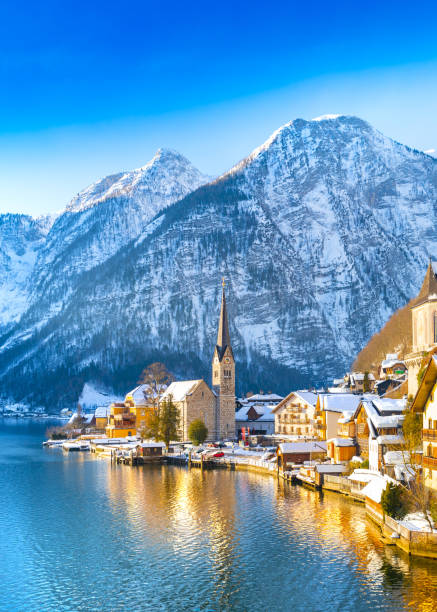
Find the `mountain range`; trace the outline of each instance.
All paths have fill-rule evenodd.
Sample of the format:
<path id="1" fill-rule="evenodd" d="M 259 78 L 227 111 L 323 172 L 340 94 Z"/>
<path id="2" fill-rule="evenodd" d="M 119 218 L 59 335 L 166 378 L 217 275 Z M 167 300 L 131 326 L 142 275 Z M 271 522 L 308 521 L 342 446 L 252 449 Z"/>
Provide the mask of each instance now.
<path id="1" fill-rule="evenodd" d="M 361 349 L 397 308 L 405 304 L 419 290 L 429 254 L 437 258 L 437 159 L 389 139 L 363 120 L 353 116 L 326 116 L 310 121 L 296 119 L 279 128 L 266 142 L 223 175 L 214 180 L 198 171 L 186 158 L 171 150 L 161 150 L 143 168 L 106 177 L 79 193 L 57 218 L 34 219 L 21 215 L 0 215 L 0 394 L 3 401 L 43 405 L 50 411 L 75 403 L 85 383 L 101 384 L 121 394 L 137 381 L 143 367 L 153 361 L 164 361 L 177 377 L 209 377 L 219 306 L 221 276 L 226 279 L 232 341 L 237 363 L 237 392 L 269 390 L 285 393 L 293 389 L 324 384 L 345 372 Z"/>

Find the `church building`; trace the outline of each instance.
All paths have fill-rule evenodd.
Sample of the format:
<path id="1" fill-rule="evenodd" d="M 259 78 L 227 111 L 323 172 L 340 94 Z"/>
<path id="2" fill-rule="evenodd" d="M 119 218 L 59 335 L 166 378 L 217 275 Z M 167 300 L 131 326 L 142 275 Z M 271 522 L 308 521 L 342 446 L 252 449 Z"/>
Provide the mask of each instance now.
<path id="1" fill-rule="evenodd" d="M 184 441 L 188 440 L 188 432 L 190 424 L 197 419 L 203 420 L 209 431 L 208 438 L 216 440 L 235 439 L 235 412 L 236 408 L 235 395 L 235 363 L 230 338 L 224 280 L 223 282 L 222 296 L 217 338 L 212 361 L 212 387 L 211 389 L 203 379 L 173 382 L 164 393 L 162 400 L 170 397 L 179 410 L 180 418 L 180 438 Z"/>
<path id="2" fill-rule="evenodd" d="M 430 260 L 422 286 L 414 304 L 411 309 L 412 313 L 412 352 L 406 356 L 405 361 L 408 368 L 408 395 L 415 396 L 418 389 L 417 377 L 424 354 L 437 346 L 437 263 Z"/>

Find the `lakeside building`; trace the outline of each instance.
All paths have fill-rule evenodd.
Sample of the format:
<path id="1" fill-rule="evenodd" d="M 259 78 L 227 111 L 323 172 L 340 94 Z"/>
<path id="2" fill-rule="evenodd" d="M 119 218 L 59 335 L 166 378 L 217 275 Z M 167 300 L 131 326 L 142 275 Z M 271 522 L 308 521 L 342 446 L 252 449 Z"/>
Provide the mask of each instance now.
<path id="1" fill-rule="evenodd" d="M 437 263 L 430 260 L 428 266 L 422 286 L 413 306 L 411 307 L 412 317 L 412 349 L 410 354 L 406 355 L 405 362 L 408 368 L 408 395 L 415 396 L 418 389 L 418 384 L 417 377 L 423 358 L 424 353 L 428 352 L 437 346 Z"/>
<path id="2" fill-rule="evenodd" d="M 356 431 L 356 440 L 360 456 L 369 461 L 369 469 L 377 471 L 381 470 L 384 465 L 384 454 L 388 451 L 399 449 L 404 442 L 402 431 L 402 426 L 404 418 L 405 400 L 400 400 L 385 398 L 362 398 L 354 416 Z"/>
<path id="3" fill-rule="evenodd" d="M 308 461 L 323 461 L 326 457 L 327 452 L 326 447 L 326 443 L 322 441 L 310 441 L 306 442 L 290 442 L 280 443 L 277 449 L 278 467 L 284 470 L 289 466 L 296 464 L 302 464 Z"/>
<path id="4" fill-rule="evenodd" d="M 242 436 L 243 428 L 247 435 L 255 435 L 272 436 L 275 432 L 275 417 L 273 413 L 276 404 L 258 403 L 254 403 L 249 405 L 244 405 L 236 411 L 235 416 L 236 435 L 239 440 Z"/>
<path id="5" fill-rule="evenodd" d="M 124 402 L 115 402 L 110 405 L 110 411 L 108 419 L 108 423 L 105 430 L 106 436 L 109 438 L 121 438 L 135 436 L 137 432 L 135 414 L 132 413 L 130 409 L 130 405 Z"/>
<path id="6" fill-rule="evenodd" d="M 339 420 L 353 414 L 356 410 L 361 400 L 360 396 L 349 393 L 318 393 L 315 409 L 315 433 L 318 438 L 324 440 L 329 440 L 338 436 Z"/>
<path id="7" fill-rule="evenodd" d="M 293 391 L 280 401 L 273 410 L 275 422 L 275 434 L 280 435 L 293 436 L 297 437 L 302 436 L 311 438 L 316 436 L 314 426 L 314 421 L 315 409 L 317 398 L 317 394 L 307 391 Z"/>
<path id="8" fill-rule="evenodd" d="M 437 391 L 437 356 L 432 354 L 411 407 L 412 411 L 422 414 L 423 422 L 422 428 L 423 450 L 422 467 L 424 471 L 425 481 L 425 485 L 430 488 L 437 490 Z"/>

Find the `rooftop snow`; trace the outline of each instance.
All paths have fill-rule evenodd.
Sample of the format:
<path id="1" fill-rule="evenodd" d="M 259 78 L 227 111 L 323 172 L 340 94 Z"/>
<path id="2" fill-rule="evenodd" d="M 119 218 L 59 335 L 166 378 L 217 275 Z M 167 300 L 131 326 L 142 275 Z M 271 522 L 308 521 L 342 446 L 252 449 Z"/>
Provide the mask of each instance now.
<path id="1" fill-rule="evenodd" d="M 202 379 L 196 380 L 172 382 L 166 390 L 162 396 L 163 400 L 168 398 L 172 396 L 173 401 L 178 402 L 184 400 L 186 396 L 190 394 L 194 389 L 201 381 Z"/>

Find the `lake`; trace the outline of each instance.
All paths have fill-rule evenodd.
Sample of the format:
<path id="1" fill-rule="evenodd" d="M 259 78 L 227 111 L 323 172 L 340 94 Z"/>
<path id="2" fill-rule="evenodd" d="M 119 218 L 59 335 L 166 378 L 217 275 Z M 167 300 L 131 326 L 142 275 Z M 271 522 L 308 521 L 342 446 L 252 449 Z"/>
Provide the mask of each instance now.
<path id="1" fill-rule="evenodd" d="M 87 453 L 66 453 L 40 446 L 50 421 L 0 419 L 0 609 L 5 611 L 152 610 L 180 611 L 263 610 L 275 611 L 370 610 L 437 610 L 437 562 L 410 558 L 398 549 L 380 544 L 377 528 L 366 519 L 363 507 L 333 493 L 320 494 L 265 476 L 246 472 L 208 471 L 162 466 L 114 466 Z"/>

